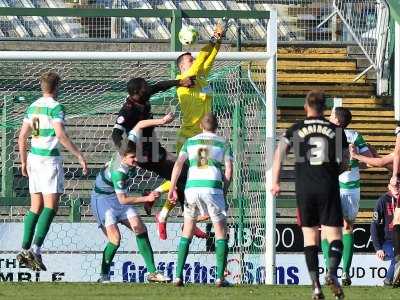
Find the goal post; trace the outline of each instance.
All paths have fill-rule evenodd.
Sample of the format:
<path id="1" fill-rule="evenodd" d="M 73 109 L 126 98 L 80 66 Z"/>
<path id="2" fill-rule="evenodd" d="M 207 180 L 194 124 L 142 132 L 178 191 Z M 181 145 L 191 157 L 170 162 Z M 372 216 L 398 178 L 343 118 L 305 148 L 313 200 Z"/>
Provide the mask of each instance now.
<path id="1" fill-rule="evenodd" d="M 236 170 L 233 186 L 238 186 L 241 195 L 235 195 L 231 189 L 228 199 L 229 214 L 230 254 L 238 265 L 234 280 L 239 283 L 254 283 L 258 277 L 260 283 L 275 284 L 275 200 L 270 193 L 272 178 L 271 168 L 275 146 L 276 108 L 276 61 L 277 45 L 276 12 L 271 11 L 267 29 L 267 48 L 265 52 L 220 52 L 209 79 L 213 96 L 213 110 L 221 121 L 219 133 L 242 149 L 241 153 L 234 153 L 234 159 L 240 162 L 241 169 Z M 62 80 L 59 101 L 66 107 L 67 119 L 67 130 L 74 142 L 81 146 L 86 153 L 92 170 L 98 170 L 113 151 L 110 133 L 115 122 L 116 114 L 125 100 L 127 79 L 134 77 L 142 77 L 156 81 L 168 79 L 170 74 L 170 64 L 183 52 L 81 52 L 59 51 L 38 52 L 34 51 L 0 51 L 1 90 L 0 96 L 5 103 L 1 128 L 7 138 L 2 140 L 2 178 L 14 177 L 12 197 L 28 197 L 26 182 L 20 175 L 17 149 L 11 145 L 15 142 L 18 128 L 21 124 L 24 112 L 28 105 L 40 96 L 38 80 L 41 73 L 52 70 L 60 73 Z M 78 166 L 69 155 L 65 155 L 66 191 L 62 198 L 65 203 L 82 203 L 80 214 L 93 222 L 87 208 L 89 195 L 96 172 L 92 172 L 89 178 L 83 178 Z M 174 90 L 156 94 L 151 100 L 154 114 L 159 117 L 169 110 L 179 114 L 179 108 Z M 160 181 L 156 175 L 144 171 L 138 171 L 131 183 L 132 192 L 155 188 Z M 170 152 L 174 151 L 176 133 L 179 123 L 179 118 L 169 126 L 156 130 L 160 141 Z M 56 240 L 63 237 L 63 226 L 52 226 L 47 244 L 54 251 L 65 251 L 68 245 Z M 193 249 L 199 257 L 214 250 L 208 240 L 205 245 L 196 243 Z M 250 264 L 256 262 L 262 266 L 251 281 L 246 274 Z M 169 249 L 154 247 L 157 261 L 157 253 L 174 253 Z M 91 257 L 85 264 L 85 268 L 98 268 Z M 180 235 L 176 226 L 172 242 Z M 9 128 L 14 128 L 14 136 L 10 137 Z M 95 246 L 87 251 L 100 251 Z M 13 153 L 4 153 L 12 149 Z"/>

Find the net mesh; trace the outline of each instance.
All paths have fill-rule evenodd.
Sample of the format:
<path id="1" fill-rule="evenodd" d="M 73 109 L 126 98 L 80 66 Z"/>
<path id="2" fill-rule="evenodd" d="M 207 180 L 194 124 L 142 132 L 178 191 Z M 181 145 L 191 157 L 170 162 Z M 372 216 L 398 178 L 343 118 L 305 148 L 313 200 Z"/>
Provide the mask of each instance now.
<path id="1" fill-rule="evenodd" d="M 97 174 L 115 151 L 111 138 L 112 129 L 118 112 L 126 98 L 126 81 L 133 77 L 143 77 L 153 81 L 168 79 L 170 72 L 170 63 L 135 61 L 126 62 L 96 61 L 0 61 L 0 92 L 2 120 L 0 128 L 2 141 L 2 178 L 11 178 L 11 186 L 3 186 L 3 200 L 12 205 L 18 197 L 24 206 L 29 204 L 28 180 L 21 175 L 17 144 L 18 131 L 27 107 L 40 96 L 39 78 L 42 73 L 50 70 L 61 74 L 62 81 L 58 99 L 66 108 L 66 129 L 73 142 L 81 149 L 88 160 L 90 171 L 88 176 L 83 176 L 76 159 L 63 150 L 65 178 L 65 192 L 62 196 L 61 207 L 44 245 L 44 253 L 80 253 L 80 280 L 94 281 L 99 272 L 102 252 L 105 242 L 99 229 L 97 238 L 81 240 L 86 224 L 79 226 L 65 222 L 72 203 L 79 203 L 79 212 L 82 222 L 91 224 L 95 222 L 89 207 L 90 195 Z M 264 248 L 265 188 L 265 94 L 259 91 L 265 91 L 265 70 L 257 63 L 249 69 L 248 63 L 232 62 L 217 62 L 208 78 L 213 96 L 213 111 L 217 114 L 220 124 L 219 134 L 230 140 L 234 153 L 234 178 L 227 198 L 229 219 L 229 270 L 232 282 L 262 282 L 264 277 L 262 265 Z M 180 125 L 180 112 L 175 91 L 171 90 L 153 96 L 151 100 L 154 118 L 162 117 L 166 112 L 173 111 L 178 116 L 173 123 L 155 130 L 161 143 L 171 154 L 175 155 L 176 132 Z M 180 210 L 175 208 L 168 229 L 169 240 L 161 243 L 156 236 L 152 217 L 145 218 L 157 261 L 174 261 L 177 245 L 179 241 L 182 220 Z M 133 281 L 140 279 L 131 266 L 124 268 L 124 259 L 136 251 L 136 244 L 131 241 L 133 234 L 124 231 L 121 247 L 114 260 L 116 280 Z M 215 260 L 211 224 L 201 223 L 202 228 L 211 233 L 211 238 L 206 240 L 194 239 L 191 248 L 190 261 L 213 264 Z M 163 181 L 158 175 L 139 168 L 135 177 L 131 179 L 130 191 L 136 195 L 155 188 Z M 25 209 L 13 211 L 22 220 Z M 160 209 L 154 208 L 153 214 Z M 8 249 L 15 252 L 19 249 Z"/>

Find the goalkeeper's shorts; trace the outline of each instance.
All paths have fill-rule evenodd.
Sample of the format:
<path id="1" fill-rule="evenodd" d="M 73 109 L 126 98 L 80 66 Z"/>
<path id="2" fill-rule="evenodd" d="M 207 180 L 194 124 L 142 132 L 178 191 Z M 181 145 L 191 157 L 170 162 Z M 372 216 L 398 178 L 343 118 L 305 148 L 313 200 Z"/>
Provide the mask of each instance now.
<path id="1" fill-rule="evenodd" d="M 99 227 L 104 226 L 106 227 L 115 224 L 120 223 L 121 221 L 130 219 L 130 218 L 138 216 L 136 209 L 131 205 L 124 205 L 120 204 L 117 198 L 116 194 L 109 195 L 105 195 L 99 194 L 93 191 L 91 195 L 91 207 L 92 213 L 95 217 L 99 226 Z"/>
<path id="2" fill-rule="evenodd" d="M 41 193 L 45 195 L 50 194 L 60 194 L 64 193 L 64 177 L 63 162 L 61 157 L 44 157 L 29 153 L 27 160 L 27 170 L 29 178 L 29 193 Z"/>
<path id="3" fill-rule="evenodd" d="M 186 200 L 184 208 L 184 217 L 189 219 L 196 220 L 198 216 L 209 216 L 212 222 L 215 223 L 225 220 L 227 215 L 226 208 L 225 200 L 223 194 L 218 194 L 200 193 L 192 191 L 185 191 L 185 196 Z"/>
<path id="4" fill-rule="evenodd" d="M 360 190 L 361 189 L 358 188 L 354 189 L 341 189 L 340 192 L 341 203 L 343 216 L 344 219 L 352 222 L 355 221 L 359 210 L 360 194 Z"/>

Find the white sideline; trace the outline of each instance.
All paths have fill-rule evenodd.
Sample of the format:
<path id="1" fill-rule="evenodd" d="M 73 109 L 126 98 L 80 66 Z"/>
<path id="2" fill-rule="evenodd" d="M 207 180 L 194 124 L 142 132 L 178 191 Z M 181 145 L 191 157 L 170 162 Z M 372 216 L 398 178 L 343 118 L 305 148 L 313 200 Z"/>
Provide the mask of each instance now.
<path id="1" fill-rule="evenodd" d="M 61 60 L 65 61 L 84 60 L 90 60 L 119 61 L 133 60 L 148 61 L 171 61 L 176 60 L 177 57 L 184 52 L 94 52 L 72 51 L 0 51 L 0 61 L 11 60 L 34 60 L 38 61 L 51 60 Z M 266 52 L 219 52 L 216 58 L 217 60 L 234 61 L 259 60 L 268 60 L 271 56 Z M 191 52 L 196 56 L 199 52 Z"/>

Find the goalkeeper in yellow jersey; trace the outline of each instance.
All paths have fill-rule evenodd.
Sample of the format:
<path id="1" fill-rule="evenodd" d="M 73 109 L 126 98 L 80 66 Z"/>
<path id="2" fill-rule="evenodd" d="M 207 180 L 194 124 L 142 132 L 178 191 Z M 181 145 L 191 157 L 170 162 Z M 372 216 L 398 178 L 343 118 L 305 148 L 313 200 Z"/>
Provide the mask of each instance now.
<path id="1" fill-rule="evenodd" d="M 196 77 L 195 85 L 191 87 L 177 87 L 177 94 L 181 112 L 181 119 L 182 123 L 177 135 L 177 153 L 179 153 L 182 146 L 187 139 L 201 133 L 200 123 L 206 113 L 212 112 L 212 99 L 207 79 L 207 77 L 212 67 L 220 47 L 222 38 L 225 32 L 223 24 L 217 24 L 213 35 L 207 45 L 202 48 L 195 59 L 190 52 L 183 53 L 177 59 L 177 64 L 180 74 L 175 78 L 180 79 L 191 77 Z M 160 239 L 167 239 L 166 223 L 169 213 L 176 205 L 167 200 L 166 201 L 161 211 L 156 217 L 157 225 L 157 229 Z M 162 192 L 167 192 L 170 187 L 170 182 L 166 181 L 155 191 Z M 196 227 L 194 235 L 200 238 L 205 238 L 208 236 L 201 230 Z M 179 190 L 178 195 L 181 203 L 185 197 Z M 208 218 L 208 216 L 203 217 Z"/>

